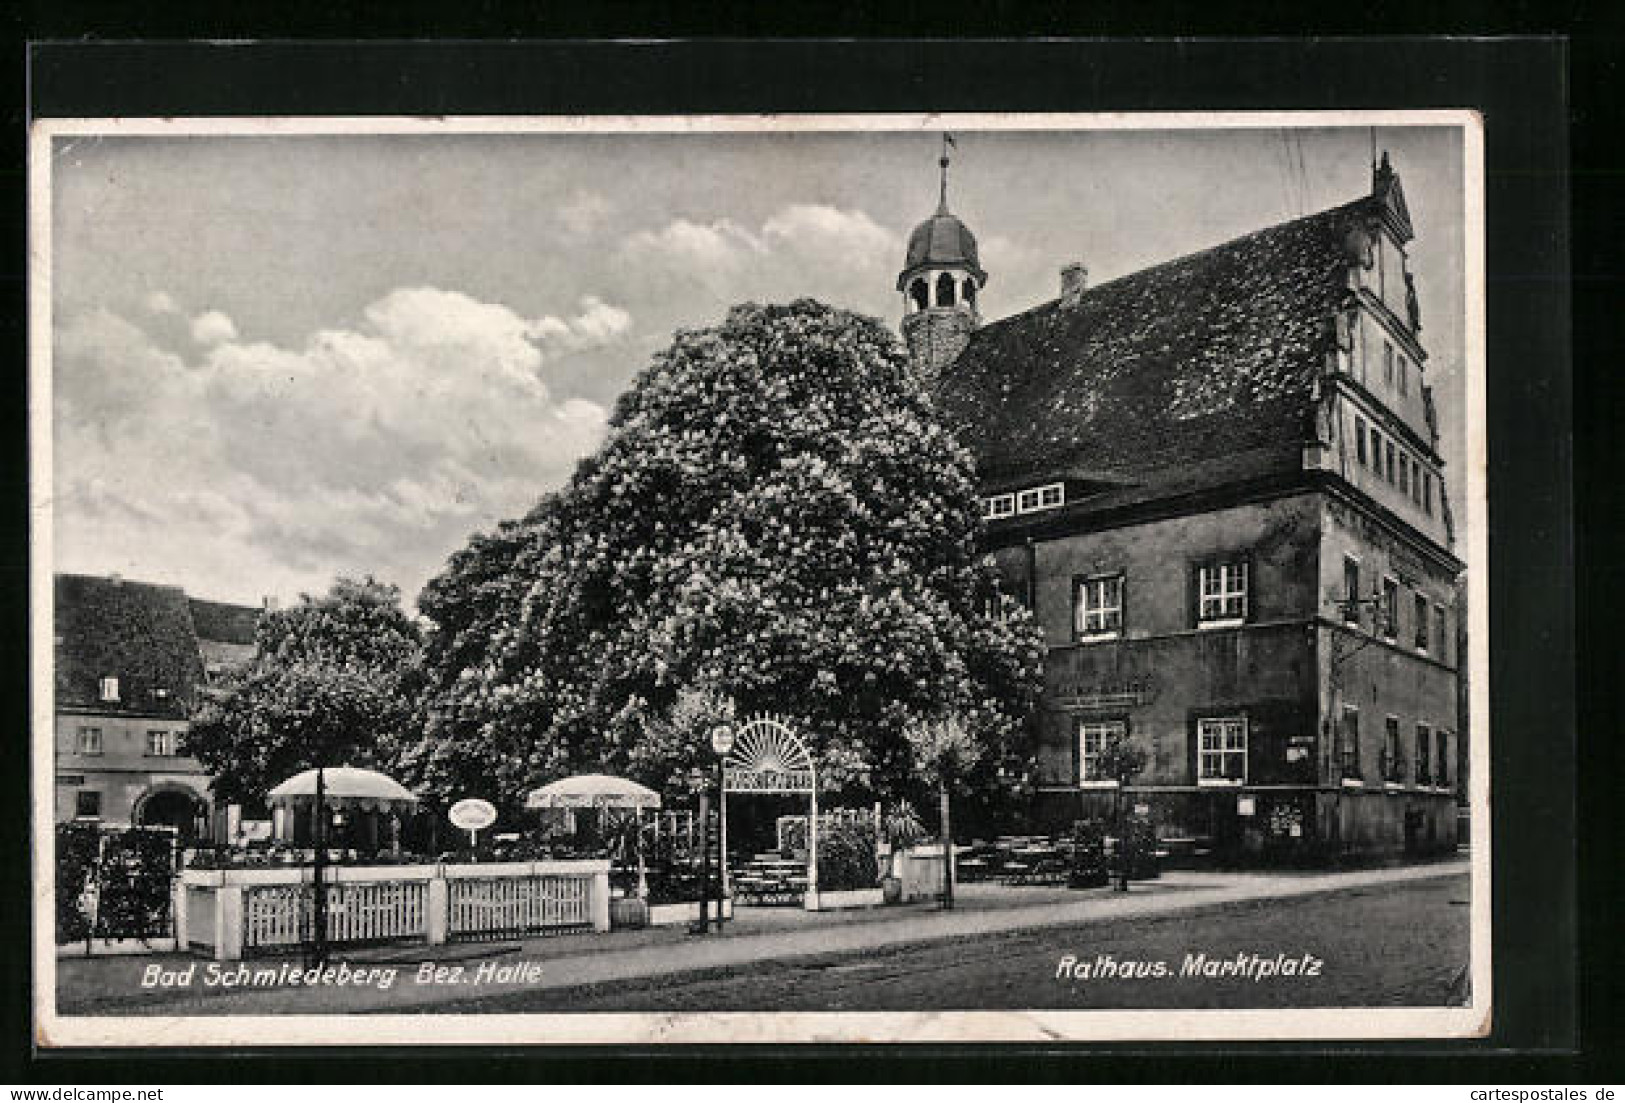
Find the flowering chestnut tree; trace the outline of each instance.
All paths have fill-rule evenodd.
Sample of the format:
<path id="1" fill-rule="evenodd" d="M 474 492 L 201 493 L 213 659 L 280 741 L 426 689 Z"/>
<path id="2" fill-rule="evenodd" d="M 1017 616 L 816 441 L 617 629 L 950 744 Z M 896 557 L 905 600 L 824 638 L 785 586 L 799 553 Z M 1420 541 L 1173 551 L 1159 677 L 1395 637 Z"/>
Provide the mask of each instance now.
<path id="1" fill-rule="evenodd" d="M 412 702 L 416 695 L 421 642 L 419 627 L 402 608 L 397 588 L 369 579 L 339 578 L 321 598 L 304 595 L 296 606 L 262 614 L 256 629 L 256 656 L 201 690 L 187 734 L 187 750 L 213 774 L 212 789 L 221 800 L 257 800 L 290 775 L 315 766 L 357 765 L 391 770 L 401 749 L 414 744 Z"/>
<path id="2" fill-rule="evenodd" d="M 693 725 L 691 692 L 726 701 L 734 713 L 777 712 L 810 741 L 828 785 L 867 795 L 913 791 L 912 756 L 903 732 L 911 719 L 952 709 L 984 749 L 967 769 L 987 775 L 1018 746 L 1040 681 L 1041 638 L 1024 609 L 1002 595 L 976 548 L 980 522 L 972 459 L 941 424 L 893 335 L 875 320 L 802 299 L 786 306 L 737 306 L 717 328 L 679 332 L 619 400 L 604 445 L 581 463 L 567 487 L 524 518 L 474 540 L 423 593 L 419 607 L 435 624 L 428 639 L 423 743 L 417 759 L 430 786 L 483 776 L 510 792 L 571 770 L 609 770 L 660 786 L 711 754 L 703 740 L 682 736 Z"/>

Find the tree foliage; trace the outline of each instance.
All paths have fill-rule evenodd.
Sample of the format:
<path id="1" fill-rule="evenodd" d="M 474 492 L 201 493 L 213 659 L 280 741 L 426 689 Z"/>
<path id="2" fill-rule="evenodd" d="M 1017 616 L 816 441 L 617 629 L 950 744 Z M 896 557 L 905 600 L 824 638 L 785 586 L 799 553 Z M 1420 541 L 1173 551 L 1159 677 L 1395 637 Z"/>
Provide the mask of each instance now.
<path id="1" fill-rule="evenodd" d="M 696 706 L 782 714 L 812 745 L 828 784 L 865 793 L 908 790 L 913 759 L 902 732 L 911 718 L 951 709 L 964 717 L 993 762 L 1016 739 L 1038 687 L 1041 641 L 1025 611 L 999 594 L 992 569 L 976 553 L 980 519 L 971 458 L 940 423 L 892 334 L 876 321 L 804 300 L 785 306 L 740 306 L 718 328 L 680 332 L 621 396 L 603 447 L 581 463 L 567 487 L 524 517 L 470 543 L 425 590 L 419 606 L 434 623 L 427 647 L 424 741 L 413 759 L 430 787 L 479 786 L 509 793 L 577 769 L 625 773 L 658 787 L 709 756 Z"/>
<path id="2" fill-rule="evenodd" d="M 257 629 L 255 658 L 204 689 L 188 732 L 188 749 L 213 775 L 216 798 L 233 801 L 262 799 L 269 789 L 293 774 L 316 765 L 360 765 L 392 770 L 403 748 L 412 744 L 412 701 L 416 693 L 421 640 L 417 626 L 401 608 L 399 591 L 369 578 L 359 581 L 341 578 L 320 598 L 303 595 L 298 605 L 262 614 Z"/>

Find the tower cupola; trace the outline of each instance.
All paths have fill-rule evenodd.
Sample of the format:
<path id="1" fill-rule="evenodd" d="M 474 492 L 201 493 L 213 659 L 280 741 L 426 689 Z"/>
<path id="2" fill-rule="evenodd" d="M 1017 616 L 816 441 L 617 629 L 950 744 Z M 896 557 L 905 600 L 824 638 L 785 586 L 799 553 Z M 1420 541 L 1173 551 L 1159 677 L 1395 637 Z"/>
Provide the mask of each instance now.
<path id="1" fill-rule="evenodd" d="M 976 236 L 947 206 L 949 151 L 955 144 L 951 136 L 945 134 L 939 164 L 941 172 L 939 202 L 936 212 L 912 230 L 904 263 L 896 285 L 904 300 L 902 332 L 916 370 L 928 388 L 957 357 L 980 322 L 977 302 L 989 276 L 980 266 Z"/>

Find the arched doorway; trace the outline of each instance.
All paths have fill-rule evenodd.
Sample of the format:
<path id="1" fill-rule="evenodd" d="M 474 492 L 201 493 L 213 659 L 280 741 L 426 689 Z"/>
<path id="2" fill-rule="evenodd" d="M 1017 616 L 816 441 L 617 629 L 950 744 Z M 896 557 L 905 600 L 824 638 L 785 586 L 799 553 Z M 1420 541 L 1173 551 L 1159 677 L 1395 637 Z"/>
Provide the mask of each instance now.
<path id="1" fill-rule="evenodd" d="M 737 733 L 732 747 L 723 764 L 721 792 L 720 835 L 724 858 L 723 881 L 726 889 L 729 884 L 726 855 L 728 833 L 727 800 L 728 794 L 806 794 L 809 799 L 806 834 L 806 885 L 802 903 L 811 910 L 816 908 L 818 897 L 818 803 L 816 767 L 807 746 L 783 721 L 773 717 L 759 716 L 746 721 Z"/>
<path id="2" fill-rule="evenodd" d="M 207 804 L 189 789 L 175 785 L 154 787 L 140 798 L 135 808 L 133 819 L 136 826 L 151 827 L 170 827 L 176 829 L 183 840 L 193 840 L 203 833 L 207 817 Z"/>

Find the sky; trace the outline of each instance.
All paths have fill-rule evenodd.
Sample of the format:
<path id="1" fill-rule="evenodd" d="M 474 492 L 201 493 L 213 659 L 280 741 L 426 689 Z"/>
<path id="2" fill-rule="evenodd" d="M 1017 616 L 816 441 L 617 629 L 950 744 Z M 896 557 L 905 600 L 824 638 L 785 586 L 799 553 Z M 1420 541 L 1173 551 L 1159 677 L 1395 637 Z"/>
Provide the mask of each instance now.
<path id="1" fill-rule="evenodd" d="M 895 284 L 909 230 L 937 206 L 939 133 L 915 129 L 900 132 L 113 136 L 58 137 L 52 146 L 51 253 L 54 556 L 56 569 L 179 585 L 195 596 L 254 604 L 325 591 L 335 576 L 369 574 L 399 586 L 408 605 L 470 535 L 523 512 L 597 446 L 616 396 L 676 330 L 717 324 L 733 303 L 815 297 L 898 324 L 903 309 Z M 1096 284 L 1368 192 L 1372 131 L 1348 129 L 955 131 L 949 205 L 977 235 L 989 281 L 979 305 L 989 321 L 1055 298 L 1062 264 L 1081 259 Z M 1387 127 L 1375 135 L 1401 177 L 1418 238 L 1411 245 L 1452 496 L 1462 501 L 1464 251 L 1462 138 L 1456 128 Z"/>

